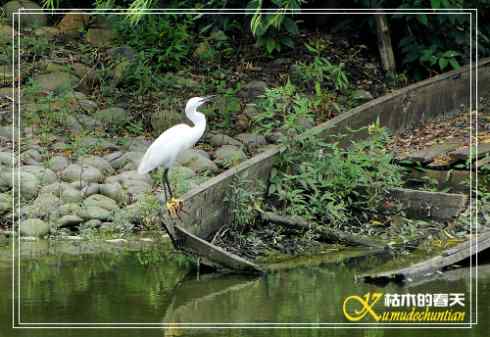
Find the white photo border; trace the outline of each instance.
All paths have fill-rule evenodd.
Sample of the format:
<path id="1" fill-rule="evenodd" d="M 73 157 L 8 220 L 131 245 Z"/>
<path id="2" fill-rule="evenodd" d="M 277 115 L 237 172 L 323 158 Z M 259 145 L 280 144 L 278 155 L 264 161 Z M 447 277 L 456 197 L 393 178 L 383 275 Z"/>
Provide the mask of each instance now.
<path id="1" fill-rule="evenodd" d="M 29 323 L 20 321 L 20 276 L 15 279 L 16 275 L 20 275 L 20 232 L 16 230 L 15 212 L 12 214 L 12 328 L 17 329 L 162 329 L 172 327 L 192 329 L 340 329 L 367 329 L 371 328 L 400 329 L 469 329 L 478 323 L 478 295 L 478 268 L 473 268 L 473 259 L 470 257 L 470 321 L 465 323 L 392 323 L 388 324 L 372 323 L 256 323 L 121 323 Z M 13 189 L 12 204 L 15 209 L 15 200 L 16 188 L 20 192 L 20 170 L 17 170 L 17 186 L 15 186 L 15 165 L 21 157 L 18 150 L 16 159 L 15 146 L 20 149 L 20 80 L 15 87 L 16 73 L 20 76 L 20 33 L 21 15 L 49 13 L 64 14 L 85 14 L 89 15 L 106 14 L 125 15 L 129 13 L 150 14 L 183 14 L 220 15 L 235 14 L 250 15 L 258 12 L 252 9 L 102 9 L 26 9 L 22 8 L 12 14 L 12 94 L 14 99 L 12 103 L 12 183 Z M 352 14 L 356 15 L 377 14 L 397 14 L 414 15 L 418 14 L 435 15 L 470 15 L 470 62 L 469 66 L 470 88 L 469 112 L 470 124 L 470 159 L 474 148 L 478 152 L 478 49 L 478 8 L 448 9 L 287 9 L 285 14 L 309 14 L 338 15 Z M 478 195 L 478 172 L 474 171 L 470 160 L 470 194 L 469 201 L 470 233 L 477 233 L 479 228 L 478 221 L 478 203 L 473 204 L 473 185 L 475 185 L 476 198 Z M 275 9 L 261 9 L 259 13 L 268 14 L 275 13 Z M 473 37 L 475 41 L 475 65 L 473 68 Z M 473 250 L 473 235 L 470 235 L 470 254 Z M 475 123 L 472 116 L 474 98 L 475 100 Z M 17 142 L 15 142 L 15 134 L 17 124 L 19 128 Z M 473 14 L 475 14 L 475 28 L 473 36 Z M 475 299 L 473 299 L 473 282 L 475 282 Z M 20 197 L 16 205 L 20 211 Z M 17 62 L 15 62 L 15 51 L 17 47 Z M 477 126 L 473 135 L 473 123 Z M 14 27 L 17 27 L 18 32 L 16 37 Z M 478 240 L 474 249 L 478 250 Z M 478 263 L 478 253 L 474 261 Z M 475 311 L 475 321 L 473 321 L 473 311 Z M 15 118 L 16 111 L 18 120 L 16 124 Z M 473 216 L 476 220 L 473 228 Z M 473 85 L 475 85 L 475 90 L 473 95 Z M 17 252 L 17 266 L 15 258 Z M 473 173 L 475 177 L 473 183 Z"/>

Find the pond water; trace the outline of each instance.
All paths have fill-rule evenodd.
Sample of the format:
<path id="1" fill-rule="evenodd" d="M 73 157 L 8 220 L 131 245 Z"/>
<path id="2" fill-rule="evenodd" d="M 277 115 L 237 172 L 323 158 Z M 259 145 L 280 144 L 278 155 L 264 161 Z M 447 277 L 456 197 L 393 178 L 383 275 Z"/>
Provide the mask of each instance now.
<path id="1" fill-rule="evenodd" d="M 428 282 L 419 282 L 404 286 L 389 284 L 385 288 L 354 281 L 355 275 L 363 272 L 380 262 L 376 257 L 358 257 L 347 260 L 328 258 L 307 267 L 276 271 L 260 277 L 249 277 L 233 275 L 199 274 L 190 267 L 187 260 L 175 254 L 164 244 L 135 244 L 130 247 L 105 244 L 101 245 L 82 243 L 57 243 L 44 241 L 22 244 L 20 258 L 20 301 L 19 312 L 22 323 L 180 323 L 248 323 L 261 324 L 274 322 L 281 323 L 311 323 L 318 327 L 319 323 L 332 322 L 348 323 L 342 312 L 343 301 L 350 295 L 362 295 L 368 292 L 399 293 L 466 293 L 464 312 L 469 320 L 470 279 L 468 268 L 453 270 Z M 480 323 L 471 329 L 436 330 L 432 329 L 407 330 L 399 329 L 237 329 L 184 329 L 177 327 L 169 329 L 77 329 L 12 329 L 12 266 L 10 245 L 0 249 L 0 337 L 75 336 L 329 336 L 414 336 L 415 330 L 418 336 L 489 336 L 490 265 L 480 265 L 478 279 L 479 303 L 478 312 Z M 359 322 L 370 323 L 376 322 L 368 315 Z"/>

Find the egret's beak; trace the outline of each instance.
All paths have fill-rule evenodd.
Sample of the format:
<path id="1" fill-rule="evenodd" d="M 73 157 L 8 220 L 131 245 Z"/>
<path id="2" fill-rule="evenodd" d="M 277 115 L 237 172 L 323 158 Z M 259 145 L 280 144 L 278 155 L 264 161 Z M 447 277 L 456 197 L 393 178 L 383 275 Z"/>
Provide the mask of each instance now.
<path id="1" fill-rule="evenodd" d="M 207 102 L 215 98 L 217 96 L 215 95 L 211 95 L 203 97 L 203 102 Z"/>

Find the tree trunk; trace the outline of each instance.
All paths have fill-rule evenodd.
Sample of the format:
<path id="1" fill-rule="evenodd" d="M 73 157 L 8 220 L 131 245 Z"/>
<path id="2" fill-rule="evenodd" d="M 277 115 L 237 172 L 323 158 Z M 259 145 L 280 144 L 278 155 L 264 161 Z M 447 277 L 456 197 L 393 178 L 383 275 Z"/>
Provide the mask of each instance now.
<path id="1" fill-rule="evenodd" d="M 375 17 L 377 32 L 378 47 L 379 49 L 382 66 L 384 71 L 388 74 L 394 74 L 396 69 L 395 68 L 395 60 L 391 40 L 390 32 L 387 20 L 385 14 L 374 14 Z"/>

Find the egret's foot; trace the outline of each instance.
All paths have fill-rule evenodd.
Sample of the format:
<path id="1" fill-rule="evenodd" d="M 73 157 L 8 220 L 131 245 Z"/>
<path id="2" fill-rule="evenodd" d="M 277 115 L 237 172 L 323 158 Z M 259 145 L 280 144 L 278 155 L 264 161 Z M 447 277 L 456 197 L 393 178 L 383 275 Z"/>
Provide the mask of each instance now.
<path id="1" fill-rule="evenodd" d="M 166 204 L 167 209 L 169 213 L 172 217 L 179 217 L 180 219 L 179 212 L 181 212 L 183 209 L 183 201 L 179 199 L 173 198 L 171 198 Z"/>

